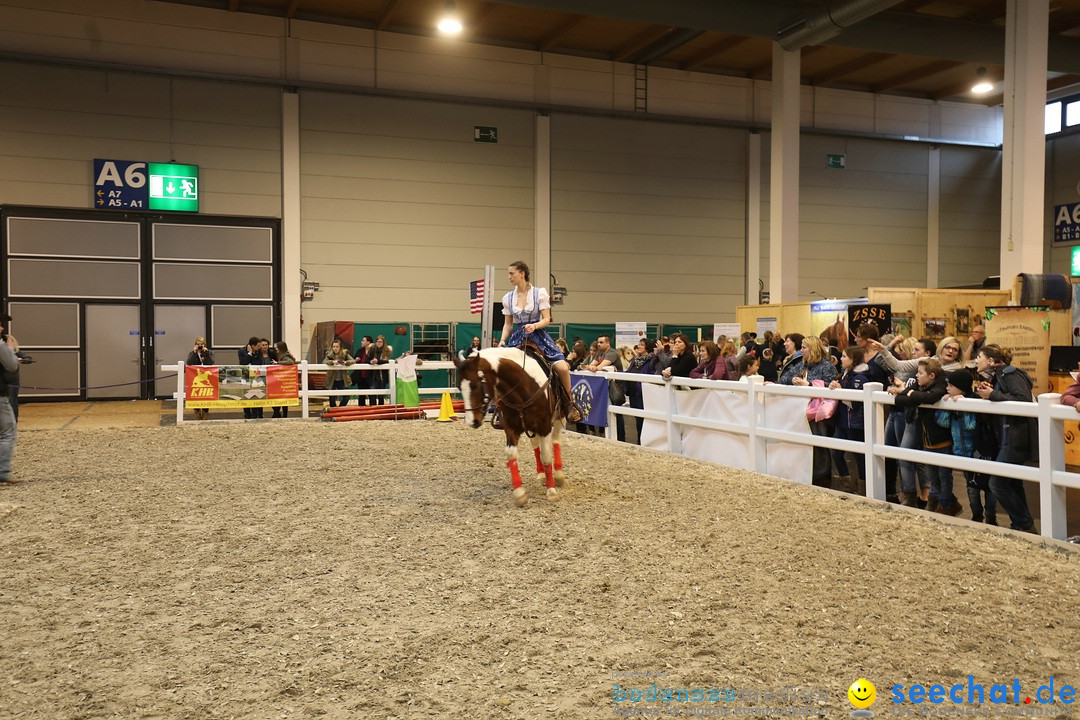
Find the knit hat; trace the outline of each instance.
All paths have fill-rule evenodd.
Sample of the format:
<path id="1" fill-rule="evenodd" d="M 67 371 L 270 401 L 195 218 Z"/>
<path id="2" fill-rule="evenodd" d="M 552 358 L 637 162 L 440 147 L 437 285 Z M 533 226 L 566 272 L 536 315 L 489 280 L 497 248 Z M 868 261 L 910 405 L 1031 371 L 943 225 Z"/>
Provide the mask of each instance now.
<path id="1" fill-rule="evenodd" d="M 948 384 L 961 389 L 966 395 L 972 391 L 974 382 L 971 373 L 966 369 L 961 368 L 946 372 L 945 377 Z"/>

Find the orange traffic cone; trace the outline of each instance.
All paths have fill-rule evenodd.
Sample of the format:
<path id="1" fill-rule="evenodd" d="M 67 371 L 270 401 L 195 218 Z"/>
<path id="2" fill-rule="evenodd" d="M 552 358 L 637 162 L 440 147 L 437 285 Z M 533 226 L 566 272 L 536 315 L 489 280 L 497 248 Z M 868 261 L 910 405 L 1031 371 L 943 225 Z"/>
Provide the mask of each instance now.
<path id="1" fill-rule="evenodd" d="M 452 400 L 449 391 L 444 391 L 441 402 L 439 417 L 437 419 L 438 422 L 448 422 L 456 420 L 456 416 L 454 412 Z"/>

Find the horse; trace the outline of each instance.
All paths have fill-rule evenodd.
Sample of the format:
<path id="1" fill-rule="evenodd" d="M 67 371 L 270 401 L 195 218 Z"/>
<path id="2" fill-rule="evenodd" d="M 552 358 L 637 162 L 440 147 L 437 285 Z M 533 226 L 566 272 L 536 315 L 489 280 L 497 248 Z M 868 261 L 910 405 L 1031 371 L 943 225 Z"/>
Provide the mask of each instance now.
<path id="1" fill-rule="evenodd" d="M 506 440 L 507 466 L 510 470 L 513 500 L 519 506 L 526 505 L 527 497 L 518 465 L 518 445 L 522 435 L 529 435 L 534 452 L 538 479 L 545 479 L 547 501 L 557 501 L 560 497 L 557 488 L 565 485 L 565 474 L 562 461 L 560 439 L 565 420 L 556 393 L 558 378 L 548 376 L 537 360 L 520 349 L 502 348 L 487 348 L 473 354 L 458 366 L 458 384 L 463 397 L 467 422 L 474 430 L 482 425 L 487 410 L 493 400 L 501 414 Z"/>

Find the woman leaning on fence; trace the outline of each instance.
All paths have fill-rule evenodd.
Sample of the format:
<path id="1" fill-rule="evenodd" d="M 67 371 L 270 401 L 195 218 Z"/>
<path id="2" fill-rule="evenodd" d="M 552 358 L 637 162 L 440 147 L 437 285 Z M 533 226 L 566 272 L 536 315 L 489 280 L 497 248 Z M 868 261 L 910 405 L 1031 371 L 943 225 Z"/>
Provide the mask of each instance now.
<path id="1" fill-rule="evenodd" d="M 802 341 L 800 358 L 787 366 L 781 376 L 780 383 L 801 386 L 807 386 L 819 381 L 822 386 L 828 386 L 837 376 L 836 366 L 832 363 L 830 355 L 820 339 L 815 337 L 805 337 Z M 832 468 L 829 449 L 821 447 L 813 447 L 813 484 L 826 487 L 831 485 Z M 828 437 L 833 435 L 834 427 L 832 418 L 820 420 L 807 420 L 812 434 Z"/>
<path id="2" fill-rule="evenodd" d="M 981 379 L 976 389 L 978 396 L 991 401 L 1033 402 L 1032 381 L 1025 371 L 1011 365 L 1011 354 L 995 344 L 987 344 L 981 349 L 976 358 L 976 369 Z M 1034 418 L 1007 416 L 991 416 L 994 433 L 1000 448 L 996 457 L 996 461 L 1022 465 L 1032 460 L 1037 446 L 1037 422 Z M 998 502 L 1009 513 L 1012 529 L 1035 533 L 1035 524 L 1030 512 L 1022 480 L 992 475 L 989 479 L 989 486 Z"/>

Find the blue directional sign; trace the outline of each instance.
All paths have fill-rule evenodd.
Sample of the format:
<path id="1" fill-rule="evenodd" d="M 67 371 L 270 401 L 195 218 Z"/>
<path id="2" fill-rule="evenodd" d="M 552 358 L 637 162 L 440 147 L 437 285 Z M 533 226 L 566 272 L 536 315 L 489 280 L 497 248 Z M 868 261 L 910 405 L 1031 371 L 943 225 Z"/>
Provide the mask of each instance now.
<path id="1" fill-rule="evenodd" d="M 1053 243 L 1067 244 L 1080 241 L 1080 203 L 1063 204 L 1054 207 L 1054 224 Z"/>
<path id="2" fill-rule="evenodd" d="M 98 159 L 94 159 L 94 184 L 93 207 L 100 209 L 137 209 L 144 210 L 148 208 L 147 162 Z"/>

